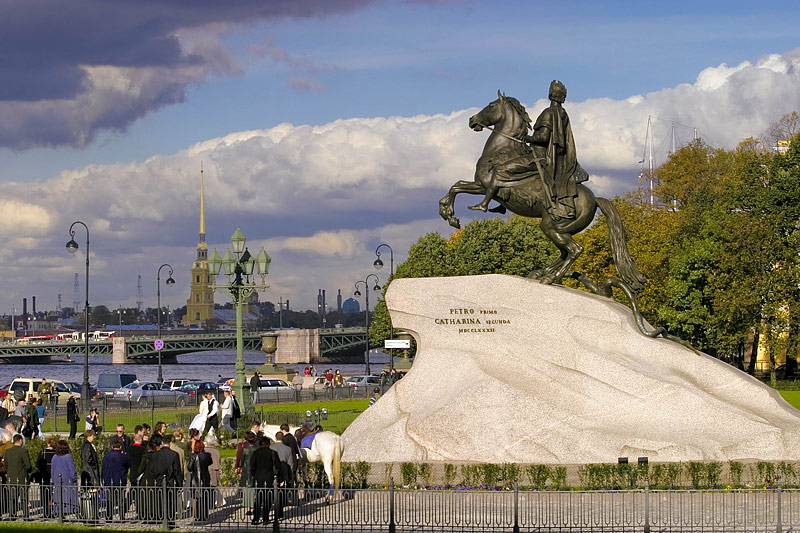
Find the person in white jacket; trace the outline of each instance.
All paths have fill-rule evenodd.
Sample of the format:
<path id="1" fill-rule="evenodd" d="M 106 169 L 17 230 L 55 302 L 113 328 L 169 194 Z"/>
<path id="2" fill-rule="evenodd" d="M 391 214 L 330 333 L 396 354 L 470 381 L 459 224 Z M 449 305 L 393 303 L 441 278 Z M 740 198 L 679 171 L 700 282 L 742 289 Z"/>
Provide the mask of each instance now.
<path id="1" fill-rule="evenodd" d="M 234 405 L 230 389 L 224 392 L 224 400 L 221 406 L 221 413 L 222 417 L 221 428 L 233 432 L 235 431 L 231 423 L 233 417 Z"/>

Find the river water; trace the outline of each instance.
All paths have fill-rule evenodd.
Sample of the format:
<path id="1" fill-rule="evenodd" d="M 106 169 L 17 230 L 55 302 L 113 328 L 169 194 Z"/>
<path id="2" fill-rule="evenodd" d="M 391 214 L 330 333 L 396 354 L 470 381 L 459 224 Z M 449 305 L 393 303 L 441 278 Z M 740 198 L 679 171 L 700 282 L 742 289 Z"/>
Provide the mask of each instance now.
<path id="1" fill-rule="evenodd" d="M 217 381 L 219 374 L 228 379 L 235 376 L 236 351 L 206 351 L 179 355 L 175 364 L 163 364 L 163 379 L 192 378 L 207 381 Z M 58 379 L 62 381 L 82 383 L 83 379 L 83 357 L 77 357 L 71 362 L 53 362 L 49 364 L 0 364 L 0 386 L 8 385 L 15 377 Z M 95 384 L 100 373 L 135 373 L 140 381 L 155 381 L 158 374 L 157 364 L 138 364 L 112 365 L 110 356 L 89 356 L 89 382 Z M 364 363 L 328 363 L 324 362 L 315 365 L 319 374 L 327 368 L 338 369 L 344 374 L 364 374 Z M 385 364 L 389 363 L 389 356 L 379 350 L 372 350 L 370 357 L 371 373 L 379 373 Z M 244 352 L 244 358 L 248 369 L 256 367 L 267 362 L 264 352 Z M 302 373 L 307 364 L 285 365 Z"/>

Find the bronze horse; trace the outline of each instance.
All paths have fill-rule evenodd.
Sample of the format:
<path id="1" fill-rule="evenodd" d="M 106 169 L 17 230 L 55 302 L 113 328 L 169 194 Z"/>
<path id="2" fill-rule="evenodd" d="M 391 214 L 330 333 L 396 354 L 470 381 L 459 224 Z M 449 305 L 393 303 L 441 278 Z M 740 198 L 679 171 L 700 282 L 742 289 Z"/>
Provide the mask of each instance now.
<path id="1" fill-rule="evenodd" d="M 503 207 L 492 211 L 510 211 L 522 216 L 541 219 L 540 228 L 561 252 L 560 257 L 548 267 L 531 272 L 528 276 L 546 284 L 560 283 L 563 278 L 572 274 L 570 268 L 584 249 L 571 237 L 587 228 L 593 220 L 598 206 L 607 218 L 614 263 L 623 281 L 637 292 L 643 288 L 645 280 L 630 255 L 627 246 L 624 228 L 618 212 L 611 201 L 597 197 L 583 184 L 578 183 L 574 218 L 555 221 L 549 214 L 542 201 L 543 187 L 539 175 L 523 179 L 514 185 L 502 188 L 494 198 Z M 447 195 L 440 200 L 439 214 L 452 226 L 459 229 L 460 223 L 454 214 L 454 198 L 460 193 L 485 195 L 489 178 L 495 167 L 521 155 L 530 149 L 522 139 L 530 127 L 530 119 L 524 107 L 514 98 L 505 96 L 498 90 L 498 98 L 468 120 L 470 128 L 478 132 L 484 127 L 494 126 L 476 166 L 474 181 L 458 180 L 450 189 Z"/>

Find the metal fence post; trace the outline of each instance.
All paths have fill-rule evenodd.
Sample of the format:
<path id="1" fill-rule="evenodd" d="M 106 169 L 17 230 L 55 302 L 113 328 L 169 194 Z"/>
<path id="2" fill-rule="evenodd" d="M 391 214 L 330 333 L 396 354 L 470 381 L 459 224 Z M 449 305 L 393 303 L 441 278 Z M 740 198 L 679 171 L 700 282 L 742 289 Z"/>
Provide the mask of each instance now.
<path id="1" fill-rule="evenodd" d="M 644 533 L 650 533 L 650 519 L 649 512 L 650 514 L 649 501 L 650 497 L 649 484 L 649 480 L 646 476 L 644 483 L 644 490 L 645 494 L 644 499 L 645 510 L 644 519 Z"/>
<path id="2" fill-rule="evenodd" d="M 169 529 L 169 515 L 167 503 L 168 503 L 166 484 L 166 475 L 162 479 L 161 489 L 162 491 L 161 505 L 162 503 L 162 529 Z"/>
<path id="3" fill-rule="evenodd" d="M 389 484 L 389 533 L 396 533 L 395 514 L 395 509 L 394 486 L 394 482 L 392 477 Z"/>
<path id="4" fill-rule="evenodd" d="M 279 532 L 280 530 L 278 514 L 278 511 L 280 503 L 278 499 L 279 497 L 278 481 L 277 478 L 274 478 L 273 483 L 273 504 L 272 508 L 273 514 L 273 524 L 272 528 L 275 533 Z"/>
<path id="5" fill-rule="evenodd" d="M 520 533 L 519 522 L 519 494 L 518 481 L 515 480 L 514 487 L 514 502 L 513 511 L 514 515 L 513 520 L 514 520 L 513 533 Z"/>
<path id="6" fill-rule="evenodd" d="M 62 474 L 59 474 L 59 502 L 58 523 L 63 525 L 63 519 L 64 511 L 63 513 L 64 505 L 63 479 Z"/>
<path id="7" fill-rule="evenodd" d="M 776 529 L 776 533 L 782 533 L 782 479 L 781 475 L 776 477 L 777 499 L 777 506 Z"/>

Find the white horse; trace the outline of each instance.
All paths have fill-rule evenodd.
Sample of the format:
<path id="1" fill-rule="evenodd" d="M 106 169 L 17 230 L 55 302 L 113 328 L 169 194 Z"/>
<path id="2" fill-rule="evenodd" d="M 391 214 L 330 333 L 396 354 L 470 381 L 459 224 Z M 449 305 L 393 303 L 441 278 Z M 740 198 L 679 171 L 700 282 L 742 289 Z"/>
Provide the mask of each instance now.
<path id="1" fill-rule="evenodd" d="M 343 450 L 343 444 L 340 436 L 330 431 L 322 431 L 316 434 L 310 448 L 302 448 L 301 452 L 305 452 L 305 457 L 308 462 L 322 462 L 324 470 L 329 482 L 329 491 L 327 499 L 329 504 L 333 499 L 334 491 L 340 489 L 341 479 L 341 461 Z M 267 436 L 273 439 L 276 433 L 280 431 L 280 427 L 276 425 L 269 425 L 265 423 L 260 426 L 261 431 Z M 293 436 L 298 428 L 290 425 L 290 432 Z M 302 445 L 298 441 L 298 446 Z"/>

